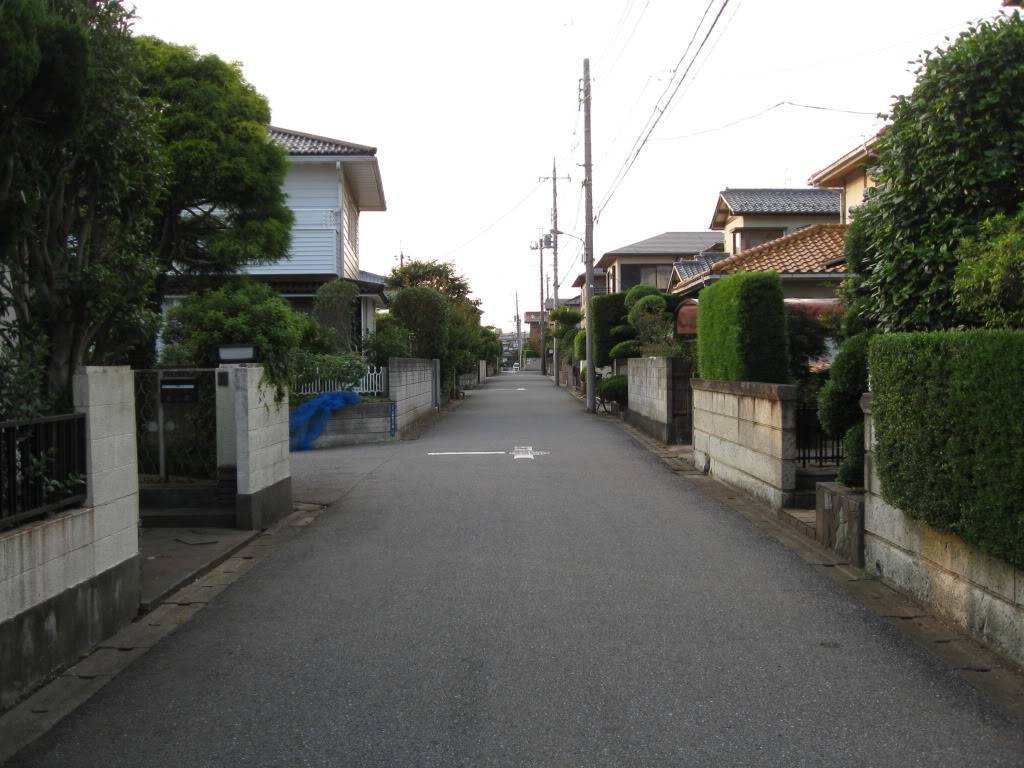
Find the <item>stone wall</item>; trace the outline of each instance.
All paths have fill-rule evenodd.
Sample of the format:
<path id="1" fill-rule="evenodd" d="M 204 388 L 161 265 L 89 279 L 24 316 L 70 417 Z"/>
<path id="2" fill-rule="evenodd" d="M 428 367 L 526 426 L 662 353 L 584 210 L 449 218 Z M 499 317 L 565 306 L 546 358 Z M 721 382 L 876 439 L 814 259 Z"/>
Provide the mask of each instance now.
<path id="1" fill-rule="evenodd" d="M 291 511 L 291 488 L 288 409 L 287 399 L 275 403 L 273 388 L 263 383 L 263 368 L 258 365 L 238 365 L 229 370 L 233 392 L 234 407 L 237 491 L 236 500 L 236 524 L 239 528 L 257 530 L 267 527 Z"/>
<path id="2" fill-rule="evenodd" d="M 1024 664 L 1024 571 L 978 550 L 954 534 L 937 530 L 885 502 L 883 489 L 872 459 L 875 438 L 870 395 L 865 395 L 861 402 L 865 413 L 865 453 L 864 548 L 865 568 L 887 583 L 917 600 L 1008 655 L 1020 664 Z"/>
<path id="3" fill-rule="evenodd" d="M 693 443 L 695 468 L 704 469 L 717 478 L 777 508 L 791 506 L 796 498 L 796 406 L 797 390 L 796 386 L 762 383 L 717 381 L 694 379 L 691 383 L 693 394 Z"/>
<path id="4" fill-rule="evenodd" d="M 397 433 L 400 437 L 414 424 L 434 413 L 438 405 L 437 399 L 439 382 L 435 381 L 437 369 L 434 360 L 414 358 L 390 358 L 389 363 L 389 390 L 390 400 L 395 403 Z"/>
<path id="5" fill-rule="evenodd" d="M 73 385 L 75 411 L 86 415 L 86 471 L 87 495 L 85 506 L 0 533 L 0 683 L 0 708 L 7 708 L 58 669 L 70 663 L 135 617 L 139 606 L 138 547 L 139 512 L 133 372 L 127 367 L 88 367 L 75 374 Z"/>
<path id="6" fill-rule="evenodd" d="M 393 402 L 363 401 L 356 405 L 344 408 L 332 415 L 328 421 L 321 436 L 313 444 L 313 448 L 321 448 L 388 441 L 396 437 L 391 431 L 392 411 L 396 406 Z"/>
<path id="7" fill-rule="evenodd" d="M 469 390 L 474 388 L 478 385 L 480 381 L 478 373 L 474 372 L 471 373 L 458 375 L 458 385 L 460 390 Z"/>
<path id="8" fill-rule="evenodd" d="M 675 442 L 676 437 L 673 419 L 672 387 L 671 385 L 673 360 L 665 357 L 642 357 L 629 359 L 627 366 L 628 384 L 628 410 L 626 414 L 626 420 L 638 428 L 666 443 Z"/>

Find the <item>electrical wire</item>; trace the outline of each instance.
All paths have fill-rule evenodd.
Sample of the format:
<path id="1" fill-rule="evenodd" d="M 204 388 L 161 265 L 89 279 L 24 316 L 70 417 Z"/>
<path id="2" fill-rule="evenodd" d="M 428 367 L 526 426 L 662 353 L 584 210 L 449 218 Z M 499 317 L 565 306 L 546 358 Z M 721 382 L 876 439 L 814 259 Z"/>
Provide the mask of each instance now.
<path id="1" fill-rule="evenodd" d="M 628 171 L 645 142 L 644 138 L 656 125 L 665 108 L 660 106 L 670 92 L 677 72 L 687 57 L 715 1 L 709 0 L 707 5 L 684 50 L 672 72 L 666 87 L 656 101 L 654 107 L 627 153 L 626 157 L 610 184 L 611 191 L 602 203 L 595 217 L 595 222 Z M 722 11 L 729 0 L 723 0 L 723 4 L 719 11 L 719 17 Z"/>
<path id="2" fill-rule="evenodd" d="M 539 182 L 529 190 L 529 192 L 503 214 L 482 230 L 472 237 L 444 254 L 439 258 L 442 260 L 471 244 L 490 231 L 529 200 L 544 184 L 544 182 Z"/>
<path id="3" fill-rule="evenodd" d="M 712 133 L 726 129 L 760 117 L 779 108 L 786 106 L 832 112 L 876 117 L 878 113 L 864 111 L 852 110 L 814 105 L 799 104 L 787 100 L 783 100 L 755 113 L 718 126 L 676 136 L 668 137 L 652 138 L 651 141 L 673 141 Z"/>
<path id="4" fill-rule="evenodd" d="M 606 78 L 610 78 L 623 54 L 625 52 L 634 36 L 639 25 L 652 1 L 646 0 L 645 4 L 638 15 L 630 32 L 614 60 L 604 75 Z"/>
<path id="5" fill-rule="evenodd" d="M 616 180 L 603 201 L 595 217 L 596 222 L 633 166 L 665 112 L 670 105 L 697 59 L 726 8 L 730 0 L 723 1 L 696 51 L 662 108 L 655 107 L 656 116 L 637 147 L 624 165 L 621 173 L 617 175 Z M 695 32 L 694 39 L 699 31 L 699 27 Z"/>

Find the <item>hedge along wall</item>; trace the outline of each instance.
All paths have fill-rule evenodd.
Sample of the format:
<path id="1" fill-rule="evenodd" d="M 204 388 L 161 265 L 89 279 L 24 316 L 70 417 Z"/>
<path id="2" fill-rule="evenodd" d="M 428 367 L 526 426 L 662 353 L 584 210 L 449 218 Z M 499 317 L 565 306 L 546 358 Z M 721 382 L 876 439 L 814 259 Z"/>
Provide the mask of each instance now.
<path id="1" fill-rule="evenodd" d="M 594 363 L 596 368 L 611 365 L 610 349 L 617 343 L 611 332 L 613 328 L 623 323 L 626 312 L 625 305 L 625 293 L 620 292 L 597 296 L 592 299 L 590 310 L 593 314 L 594 350 Z"/>
<path id="2" fill-rule="evenodd" d="M 703 290 L 699 297 L 697 347 L 700 378 L 707 380 L 746 381 L 772 383 L 788 382 L 788 363 L 785 310 L 781 278 L 774 272 L 748 272 L 734 274 L 720 280 Z"/>
<path id="3" fill-rule="evenodd" d="M 869 356 L 875 438 L 875 463 L 886 501 L 934 527 L 953 531 L 978 548 L 1019 567 L 1024 566 L 1024 354 L 1024 332 L 977 330 L 878 335 L 870 341 Z"/>

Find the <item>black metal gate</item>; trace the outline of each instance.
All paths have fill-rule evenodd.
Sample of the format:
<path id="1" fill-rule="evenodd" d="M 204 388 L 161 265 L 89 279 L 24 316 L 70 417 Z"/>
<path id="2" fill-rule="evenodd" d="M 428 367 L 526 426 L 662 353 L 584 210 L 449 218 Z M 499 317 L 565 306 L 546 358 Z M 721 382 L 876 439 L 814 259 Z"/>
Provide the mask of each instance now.
<path id="1" fill-rule="evenodd" d="M 686 358 L 670 358 L 672 397 L 672 416 L 676 442 L 682 444 L 690 444 L 692 440 L 693 417 L 692 412 L 692 391 L 690 383 L 693 372 L 692 362 Z"/>
<path id="2" fill-rule="evenodd" d="M 162 369 L 135 371 L 138 464 L 141 483 L 188 483 L 217 480 L 216 407 L 216 392 L 215 371 L 211 369 Z"/>

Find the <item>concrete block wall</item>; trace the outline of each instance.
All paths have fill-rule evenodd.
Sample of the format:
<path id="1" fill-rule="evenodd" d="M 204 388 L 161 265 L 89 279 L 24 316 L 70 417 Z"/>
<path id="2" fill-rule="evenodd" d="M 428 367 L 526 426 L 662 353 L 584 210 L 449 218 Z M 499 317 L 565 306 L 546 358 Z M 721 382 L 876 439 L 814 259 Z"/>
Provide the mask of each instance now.
<path id="1" fill-rule="evenodd" d="M 75 411 L 86 415 L 86 469 L 87 495 L 85 506 L 0 533 L 0 703 L 0 708 L 10 707 L 18 698 L 58 669 L 76 660 L 78 656 L 136 616 L 139 604 L 138 551 L 139 506 L 133 373 L 128 367 L 86 367 L 74 375 L 73 392 Z"/>
<path id="2" fill-rule="evenodd" d="M 257 530 L 267 527 L 291 511 L 291 497 L 288 398 L 276 403 L 273 388 L 263 381 L 263 367 L 258 365 L 240 365 L 230 370 L 234 404 L 237 491 L 236 502 L 236 525 L 241 528 Z"/>
<path id="3" fill-rule="evenodd" d="M 395 403 L 398 435 L 403 435 L 414 423 L 435 413 L 435 379 L 437 368 L 434 360 L 415 358 L 390 358 L 389 363 L 389 392 L 390 400 Z"/>
<path id="4" fill-rule="evenodd" d="M 672 384 L 672 360 L 664 357 L 629 358 L 627 368 L 629 401 L 626 416 L 628 422 L 666 443 L 673 443 L 676 437 L 673 421 Z"/>
<path id="5" fill-rule="evenodd" d="M 716 381 L 694 379 L 691 383 L 693 394 L 693 446 L 695 468 L 706 468 L 713 476 L 777 508 L 793 505 L 796 488 L 796 408 L 797 390 L 795 386 L 763 383 Z"/>
<path id="6" fill-rule="evenodd" d="M 1024 570 L 981 552 L 952 533 L 941 531 L 911 517 L 885 500 L 883 488 L 873 460 L 876 439 L 871 409 L 871 395 L 865 395 L 861 401 L 865 420 L 864 568 L 892 586 L 907 594 L 1006 654 L 1020 664 L 1024 664 Z"/>
<path id="7" fill-rule="evenodd" d="M 336 446 L 382 442 L 394 439 L 390 432 L 391 418 L 391 410 L 394 404 L 390 402 L 364 402 L 347 407 L 333 414 L 328 421 L 323 432 L 314 444 L 313 448 L 323 448 Z"/>

